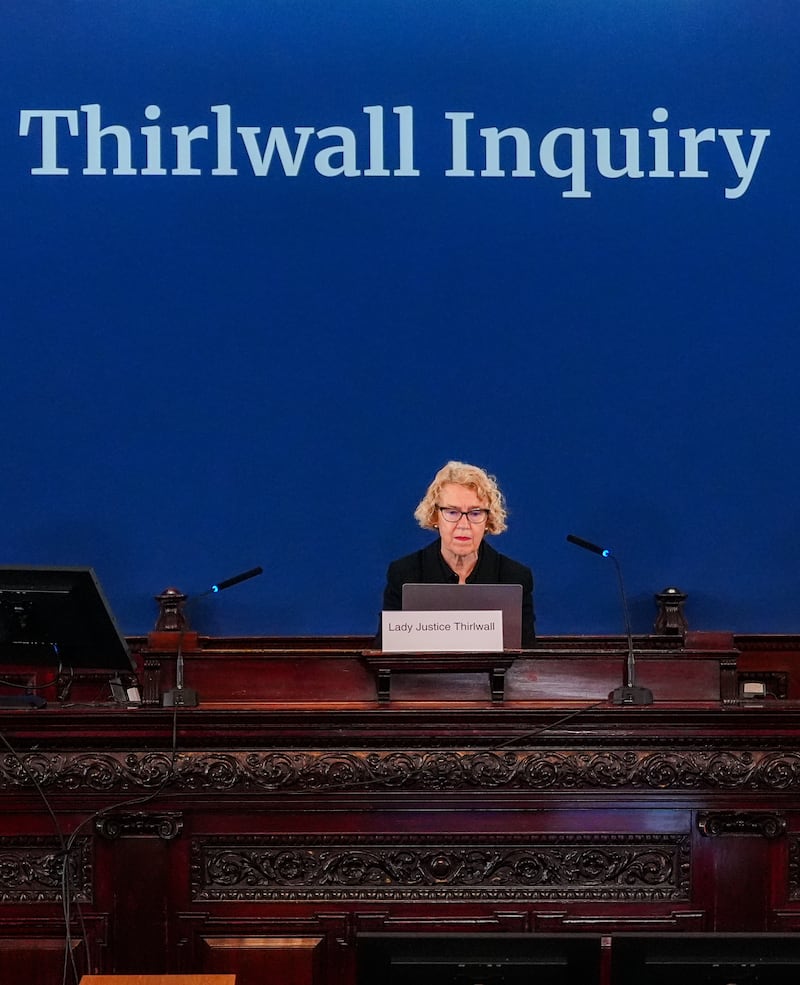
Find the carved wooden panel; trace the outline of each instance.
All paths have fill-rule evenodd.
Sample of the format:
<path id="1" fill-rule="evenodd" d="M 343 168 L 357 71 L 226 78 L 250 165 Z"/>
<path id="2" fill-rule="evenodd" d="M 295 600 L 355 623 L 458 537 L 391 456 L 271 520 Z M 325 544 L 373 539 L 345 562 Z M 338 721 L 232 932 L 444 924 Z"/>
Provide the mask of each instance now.
<path id="1" fill-rule="evenodd" d="M 789 899 L 793 901 L 800 901 L 800 837 L 794 836 L 789 839 L 788 866 L 788 891 Z"/>
<path id="2" fill-rule="evenodd" d="M 66 887 L 68 898 L 78 902 L 88 902 L 92 900 L 92 867 L 89 839 L 77 839 L 69 854 L 66 871 L 61 843 L 54 838 L 19 835 L 10 837 L 0 837 L 0 903 L 45 903 L 60 902 L 64 899 Z"/>
<path id="3" fill-rule="evenodd" d="M 95 828 L 100 835 L 109 840 L 128 837 L 147 838 L 157 838 L 168 841 L 180 836 L 183 826 L 183 815 L 178 812 L 165 812 L 154 814 L 143 812 L 106 814 L 95 821 Z"/>
<path id="4" fill-rule="evenodd" d="M 759 836 L 771 840 L 782 836 L 786 833 L 787 823 L 785 816 L 773 812 L 753 811 L 702 811 L 698 816 L 697 822 L 700 833 L 706 837 L 753 836 Z"/>
<path id="5" fill-rule="evenodd" d="M 462 750 L 387 750 L 295 751 L 181 752 L 173 763 L 169 754 L 156 752 L 28 754 L 22 757 L 44 789 L 57 791 L 120 792 L 176 789 L 189 792 L 335 791 L 396 789 L 409 790 L 607 790 L 760 791 L 783 792 L 800 790 L 800 752 L 777 749 L 671 749 L 588 748 L 563 750 L 504 751 Z M 0 762 L 0 790 L 24 789 L 31 786 L 28 776 L 7 759 Z"/>
<path id="6" fill-rule="evenodd" d="M 192 896 L 195 901 L 341 900 L 379 901 L 402 900 L 570 900 L 669 901 L 689 899 L 689 838 L 681 835 L 561 835 L 460 837 L 434 836 L 261 836 L 196 840 L 192 844 Z"/>

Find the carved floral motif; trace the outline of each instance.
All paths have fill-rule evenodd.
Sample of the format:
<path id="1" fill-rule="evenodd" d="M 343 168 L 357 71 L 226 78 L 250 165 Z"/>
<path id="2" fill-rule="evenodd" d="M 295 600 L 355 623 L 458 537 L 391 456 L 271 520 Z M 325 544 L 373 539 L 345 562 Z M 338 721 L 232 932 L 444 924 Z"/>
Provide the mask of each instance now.
<path id="1" fill-rule="evenodd" d="M 165 841 L 173 840 L 182 832 L 183 820 L 181 813 L 173 812 L 154 814 L 137 812 L 125 814 L 106 814 L 96 820 L 95 825 L 96 829 L 101 836 L 109 840 L 114 840 L 125 837 L 156 837 Z"/>
<path id="2" fill-rule="evenodd" d="M 61 844 L 55 839 L 41 837 L 16 836 L 12 837 L 0 837 L 0 903 L 62 902 L 67 895 L 72 901 L 89 902 L 92 898 L 92 869 L 89 852 L 89 839 L 78 839 L 70 850 L 65 871 L 64 856 Z"/>
<path id="3" fill-rule="evenodd" d="M 612 749 L 597 751 L 553 751 L 395 750 L 191 752 L 179 753 L 174 759 L 167 753 L 23 753 L 27 774 L 13 756 L 0 757 L 0 791 L 30 788 L 32 773 L 42 788 L 51 791 L 120 792 L 165 789 L 206 792 L 234 790 L 242 792 L 289 791 L 371 791 L 383 789 L 452 790 L 617 790 L 625 788 L 660 790 L 741 790 L 800 791 L 800 753 L 777 750 L 651 750 Z"/>
<path id="4" fill-rule="evenodd" d="M 704 837 L 746 836 L 758 836 L 768 839 L 775 839 L 785 834 L 787 826 L 786 817 L 773 812 L 739 811 L 702 811 L 698 816 L 698 828 Z"/>
<path id="5" fill-rule="evenodd" d="M 788 877 L 789 899 L 793 901 L 800 900 L 800 837 L 794 836 L 789 839 L 788 866 Z"/>
<path id="6" fill-rule="evenodd" d="M 455 900 L 483 899 L 500 900 L 681 900 L 689 898 L 689 841 L 686 836 L 656 835 L 557 835 L 532 838 L 494 836 L 466 838 L 339 836 L 263 836 L 195 841 L 192 847 L 192 891 L 194 901 L 304 899 Z"/>

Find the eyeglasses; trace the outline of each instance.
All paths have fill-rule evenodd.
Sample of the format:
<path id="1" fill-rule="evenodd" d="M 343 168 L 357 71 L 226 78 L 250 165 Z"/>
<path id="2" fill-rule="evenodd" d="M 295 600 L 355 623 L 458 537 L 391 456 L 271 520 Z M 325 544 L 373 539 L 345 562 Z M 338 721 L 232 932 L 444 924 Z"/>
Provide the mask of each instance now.
<path id="1" fill-rule="evenodd" d="M 473 524 L 485 523 L 491 510 L 484 508 L 475 508 L 465 511 L 450 507 L 436 506 L 444 520 L 453 523 L 458 523 L 461 519 L 461 517 L 466 516 L 469 522 Z"/>

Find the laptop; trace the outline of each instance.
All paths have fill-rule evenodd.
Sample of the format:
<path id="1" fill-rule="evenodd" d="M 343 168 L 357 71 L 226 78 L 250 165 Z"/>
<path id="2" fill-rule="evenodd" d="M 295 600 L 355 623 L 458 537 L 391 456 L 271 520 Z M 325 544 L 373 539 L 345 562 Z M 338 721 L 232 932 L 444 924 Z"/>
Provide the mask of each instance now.
<path id="1" fill-rule="evenodd" d="M 402 588 L 402 610 L 438 611 L 469 610 L 501 610 L 503 615 L 503 650 L 521 650 L 522 620 L 522 586 L 514 584 L 429 584 L 407 583 Z"/>

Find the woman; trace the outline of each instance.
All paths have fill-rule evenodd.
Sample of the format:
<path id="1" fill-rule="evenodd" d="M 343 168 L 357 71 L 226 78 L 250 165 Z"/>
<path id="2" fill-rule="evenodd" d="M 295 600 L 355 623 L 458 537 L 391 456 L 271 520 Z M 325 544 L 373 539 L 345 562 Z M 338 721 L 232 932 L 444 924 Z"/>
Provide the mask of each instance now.
<path id="1" fill-rule="evenodd" d="M 383 610 L 392 611 L 402 609 L 402 586 L 407 583 L 520 584 L 523 589 L 522 612 L 522 646 L 527 647 L 534 643 L 533 576 L 529 568 L 497 552 L 485 539 L 486 534 L 499 534 L 505 530 L 507 513 L 503 497 L 494 478 L 479 467 L 451 460 L 435 476 L 414 514 L 421 527 L 438 531 L 439 538 L 426 547 L 389 564 L 383 602 Z"/>

